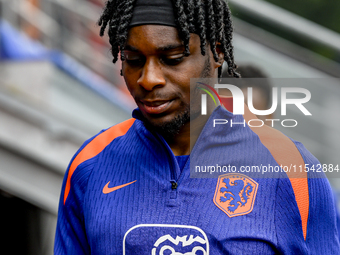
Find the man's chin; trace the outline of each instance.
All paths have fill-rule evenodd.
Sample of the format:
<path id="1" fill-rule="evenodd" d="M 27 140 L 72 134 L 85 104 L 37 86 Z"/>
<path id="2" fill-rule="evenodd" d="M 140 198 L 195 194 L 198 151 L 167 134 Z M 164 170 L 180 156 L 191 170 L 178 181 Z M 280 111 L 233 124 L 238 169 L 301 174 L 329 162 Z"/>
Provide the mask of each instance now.
<path id="1" fill-rule="evenodd" d="M 145 125 L 150 131 L 159 133 L 161 135 L 167 140 L 167 139 L 171 139 L 173 138 L 180 133 L 181 128 L 187 123 L 190 121 L 190 112 L 191 111 L 187 110 L 182 113 L 181 114 L 174 117 L 170 120 L 166 120 L 162 121 L 158 120 L 148 120 L 148 118 L 145 122 Z"/>

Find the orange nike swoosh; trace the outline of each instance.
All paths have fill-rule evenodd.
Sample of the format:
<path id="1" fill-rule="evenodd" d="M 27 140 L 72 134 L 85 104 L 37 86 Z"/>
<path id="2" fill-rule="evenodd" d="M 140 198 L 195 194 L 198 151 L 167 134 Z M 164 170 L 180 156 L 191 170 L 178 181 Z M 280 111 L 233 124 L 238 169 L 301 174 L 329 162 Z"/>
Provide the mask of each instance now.
<path id="1" fill-rule="evenodd" d="M 138 181 L 137 180 L 124 184 L 110 188 L 108 186 L 110 182 L 110 181 L 104 186 L 103 191 L 104 194 L 107 194 L 122 188 L 134 183 L 134 182 Z"/>

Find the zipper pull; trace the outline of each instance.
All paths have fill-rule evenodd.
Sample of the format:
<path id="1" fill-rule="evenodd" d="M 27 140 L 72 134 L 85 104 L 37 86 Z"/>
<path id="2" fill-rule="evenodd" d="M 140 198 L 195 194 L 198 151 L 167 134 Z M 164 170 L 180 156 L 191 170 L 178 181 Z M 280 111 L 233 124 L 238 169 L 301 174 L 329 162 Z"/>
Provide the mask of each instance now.
<path id="1" fill-rule="evenodd" d="M 177 182 L 172 180 L 173 181 L 169 181 L 171 182 L 171 186 L 172 190 L 176 190 L 178 186 Z"/>

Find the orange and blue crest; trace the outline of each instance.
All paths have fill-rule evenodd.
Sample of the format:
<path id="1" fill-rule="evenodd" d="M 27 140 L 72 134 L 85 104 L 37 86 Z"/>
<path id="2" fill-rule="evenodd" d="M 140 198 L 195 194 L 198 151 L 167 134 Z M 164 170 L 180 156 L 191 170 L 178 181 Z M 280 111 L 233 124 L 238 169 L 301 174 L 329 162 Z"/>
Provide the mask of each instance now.
<path id="1" fill-rule="evenodd" d="M 241 174 L 236 174 L 230 173 L 219 176 L 214 197 L 214 204 L 230 217 L 241 216 L 250 213 L 253 209 L 257 192 L 258 187 L 258 183 L 252 179 L 245 175 Z"/>

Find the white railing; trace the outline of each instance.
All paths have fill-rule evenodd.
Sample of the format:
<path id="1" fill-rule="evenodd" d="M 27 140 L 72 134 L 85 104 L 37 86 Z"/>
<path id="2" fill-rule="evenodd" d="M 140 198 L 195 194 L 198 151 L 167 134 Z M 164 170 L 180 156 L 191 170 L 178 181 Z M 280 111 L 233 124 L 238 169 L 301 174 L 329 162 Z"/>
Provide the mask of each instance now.
<path id="1" fill-rule="evenodd" d="M 257 19 L 265 21 L 272 25 L 272 26 L 282 28 L 290 32 L 292 32 L 300 36 L 321 44 L 340 52 L 340 35 L 333 31 L 283 9 L 267 2 L 260 0 L 228 0 L 229 3 L 244 12 L 248 15 Z"/>

